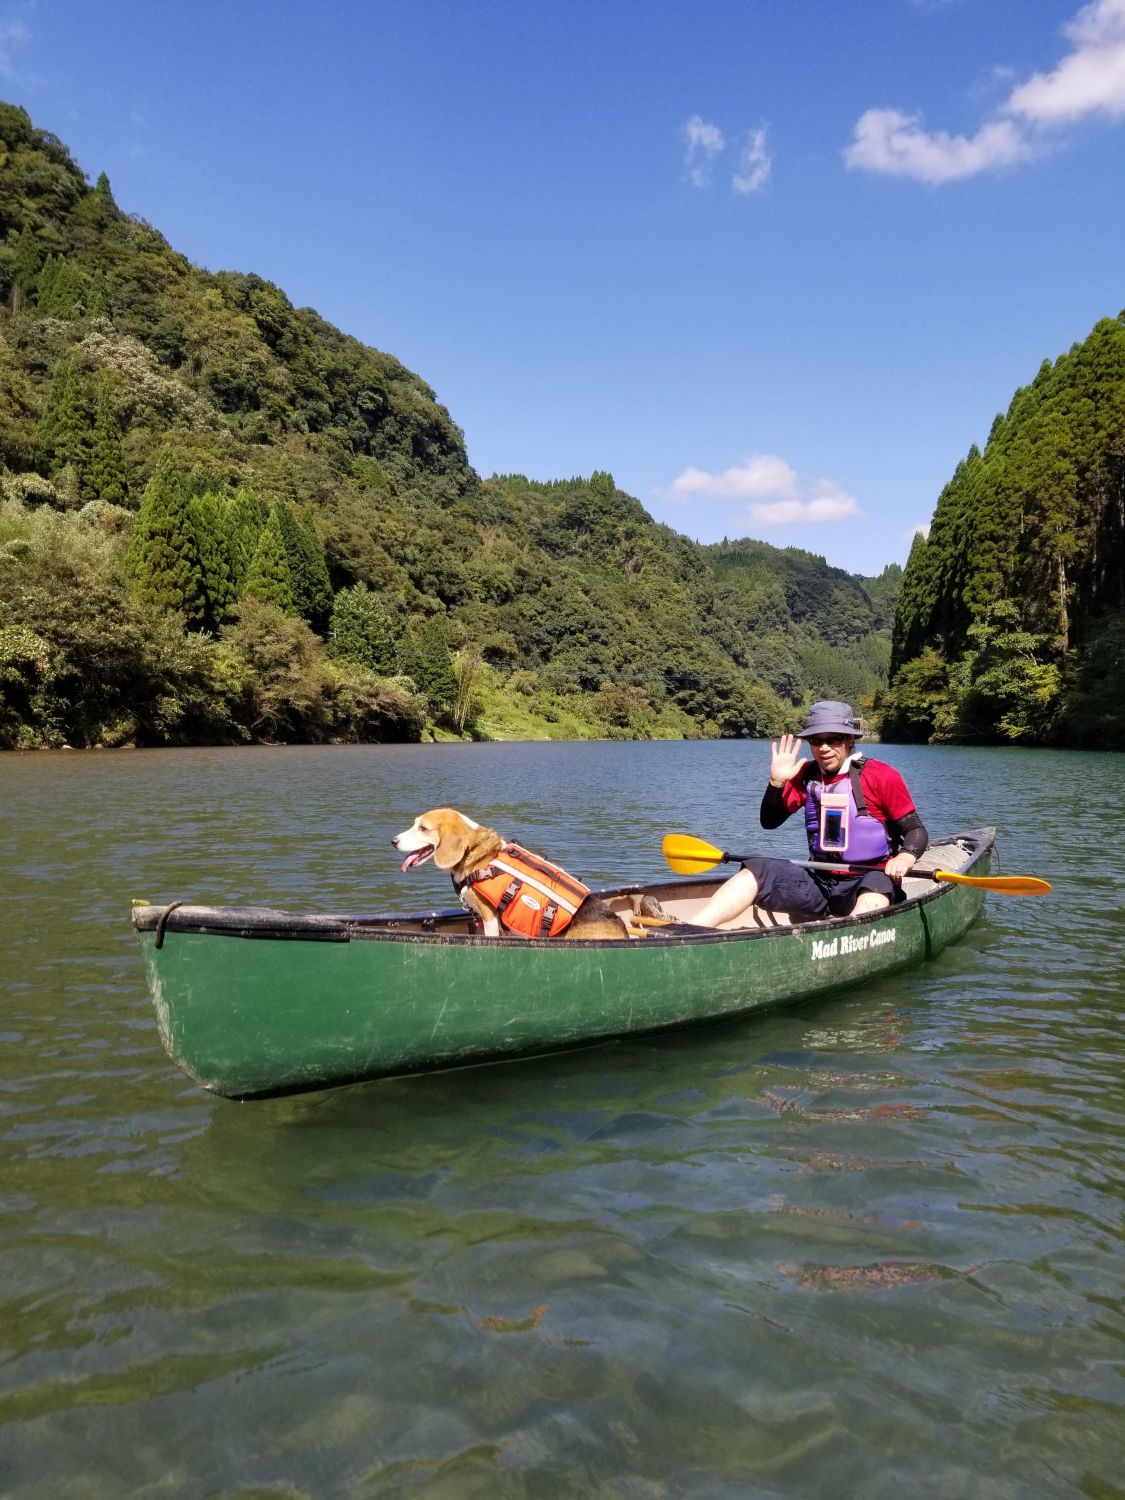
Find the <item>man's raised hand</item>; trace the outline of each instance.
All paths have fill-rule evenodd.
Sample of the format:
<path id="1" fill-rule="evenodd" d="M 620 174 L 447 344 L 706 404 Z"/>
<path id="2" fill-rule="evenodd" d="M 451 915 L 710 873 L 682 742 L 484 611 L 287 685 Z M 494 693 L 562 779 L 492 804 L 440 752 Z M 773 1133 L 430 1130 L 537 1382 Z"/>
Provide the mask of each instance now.
<path id="1" fill-rule="evenodd" d="M 771 742 L 772 754 L 770 772 L 770 781 L 772 785 L 779 788 L 798 774 L 802 766 L 807 763 L 807 758 L 799 756 L 801 742 L 800 738 L 791 734 L 783 734 L 778 742 Z"/>

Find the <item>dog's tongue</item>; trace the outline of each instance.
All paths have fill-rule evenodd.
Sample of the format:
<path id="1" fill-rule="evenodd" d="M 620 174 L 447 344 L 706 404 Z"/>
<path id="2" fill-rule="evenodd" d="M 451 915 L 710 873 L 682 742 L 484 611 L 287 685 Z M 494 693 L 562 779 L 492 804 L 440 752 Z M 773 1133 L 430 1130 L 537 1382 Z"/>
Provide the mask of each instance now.
<path id="1" fill-rule="evenodd" d="M 431 855 L 433 851 L 432 846 L 428 846 L 420 850 L 411 852 L 403 863 L 402 868 L 403 872 L 406 872 L 416 865 L 420 863 Z"/>

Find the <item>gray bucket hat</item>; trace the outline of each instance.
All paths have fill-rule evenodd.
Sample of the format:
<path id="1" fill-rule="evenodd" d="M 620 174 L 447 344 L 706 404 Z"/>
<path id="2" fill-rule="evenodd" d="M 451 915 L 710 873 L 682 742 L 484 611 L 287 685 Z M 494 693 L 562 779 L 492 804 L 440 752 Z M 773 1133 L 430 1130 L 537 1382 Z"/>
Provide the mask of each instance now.
<path id="1" fill-rule="evenodd" d="M 809 710 L 806 723 L 798 733 L 800 738 L 807 738 L 811 735 L 841 734 L 854 738 L 862 737 L 862 723 L 849 704 L 840 701 L 824 700 L 813 704 Z"/>

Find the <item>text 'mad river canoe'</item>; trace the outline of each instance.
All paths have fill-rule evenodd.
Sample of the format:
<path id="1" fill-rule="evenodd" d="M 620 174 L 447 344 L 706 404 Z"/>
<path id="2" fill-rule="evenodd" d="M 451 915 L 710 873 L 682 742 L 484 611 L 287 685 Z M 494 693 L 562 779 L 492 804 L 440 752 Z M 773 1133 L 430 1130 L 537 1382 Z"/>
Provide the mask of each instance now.
<path id="1" fill-rule="evenodd" d="M 608 1038 L 710 1022 L 819 997 L 922 962 L 961 936 L 981 912 L 985 892 L 978 886 L 907 877 L 904 902 L 872 915 L 789 925 L 751 911 L 738 926 L 713 931 L 691 926 L 691 917 L 722 878 L 712 875 L 598 892 L 619 910 L 629 911 L 636 896 L 651 892 L 680 925 L 653 929 L 646 938 L 622 941 L 492 938 L 471 935 L 462 909 L 409 915 L 299 914 L 263 908 L 135 904 L 133 912 L 161 1038 L 171 1058 L 200 1086 L 232 1098 L 284 1094 L 387 1076 L 542 1053 Z M 995 829 L 982 828 L 934 841 L 917 869 L 986 877 L 992 868 Z"/>

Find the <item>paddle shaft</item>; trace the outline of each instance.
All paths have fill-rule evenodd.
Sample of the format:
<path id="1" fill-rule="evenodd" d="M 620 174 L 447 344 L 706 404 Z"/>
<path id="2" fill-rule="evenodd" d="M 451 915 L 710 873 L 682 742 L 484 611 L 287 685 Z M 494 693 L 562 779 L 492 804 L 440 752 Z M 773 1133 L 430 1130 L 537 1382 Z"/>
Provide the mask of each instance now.
<path id="1" fill-rule="evenodd" d="M 688 834 L 667 834 L 663 841 L 664 857 L 676 874 L 697 875 L 723 862 L 744 863 L 758 856 L 731 854 Z M 941 883 L 955 883 L 1012 895 L 1040 895 L 1050 893 L 1051 884 L 1036 877 L 995 875 L 976 876 L 941 870 L 934 871 L 918 870 L 915 866 L 908 874 Z M 805 868 L 845 876 L 861 876 L 881 866 L 859 866 L 822 861 L 793 859 L 788 862 Z"/>
<path id="2" fill-rule="evenodd" d="M 825 861 L 791 859 L 787 861 L 803 868 L 844 876 L 860 876 L 873 872 L 882 872 L 882 865 L 874 865 L 857 867 Z M 913 868 L 908 872 L 911 877 L 937 879 L 947 872 L 937 872 L 921 871 Z M 756 857 L 723 853 L 723 862 L 739 862 Z"/>
<path id="3" fill-rule="evenodd" d="M 1033 877 L 1011 876 L 971 876 L 945 870 L 929 871 L 914 868 L 907 872 L 907 877 L 929 879 L 936 883 L 974 886 L 999 893 L 1032 895 L 1049 893 L 1050 884 Z M 805 861 L 793 859 L 788 862 L 805 868 L 845 876 L 861 876 L 881 866 L 856 867 L 821 861 Z M 724 860 L 739 860 L 739 856 L 724 855 Z"/>
<path id="4" fill-rule="evenodd" d="M 825 861 L 804 861 L 795 859 L 788 861 L 809 869 L 851 876 L 861 875 L 875 871 L 882 871 L 882 865 L 876 865 L 857 867 L 837 864 Z M 930 872 L 919 872 L 912 868 L 909 873 L 913 875 L 917 874 L 923 876 L 930 874 Z"/>

